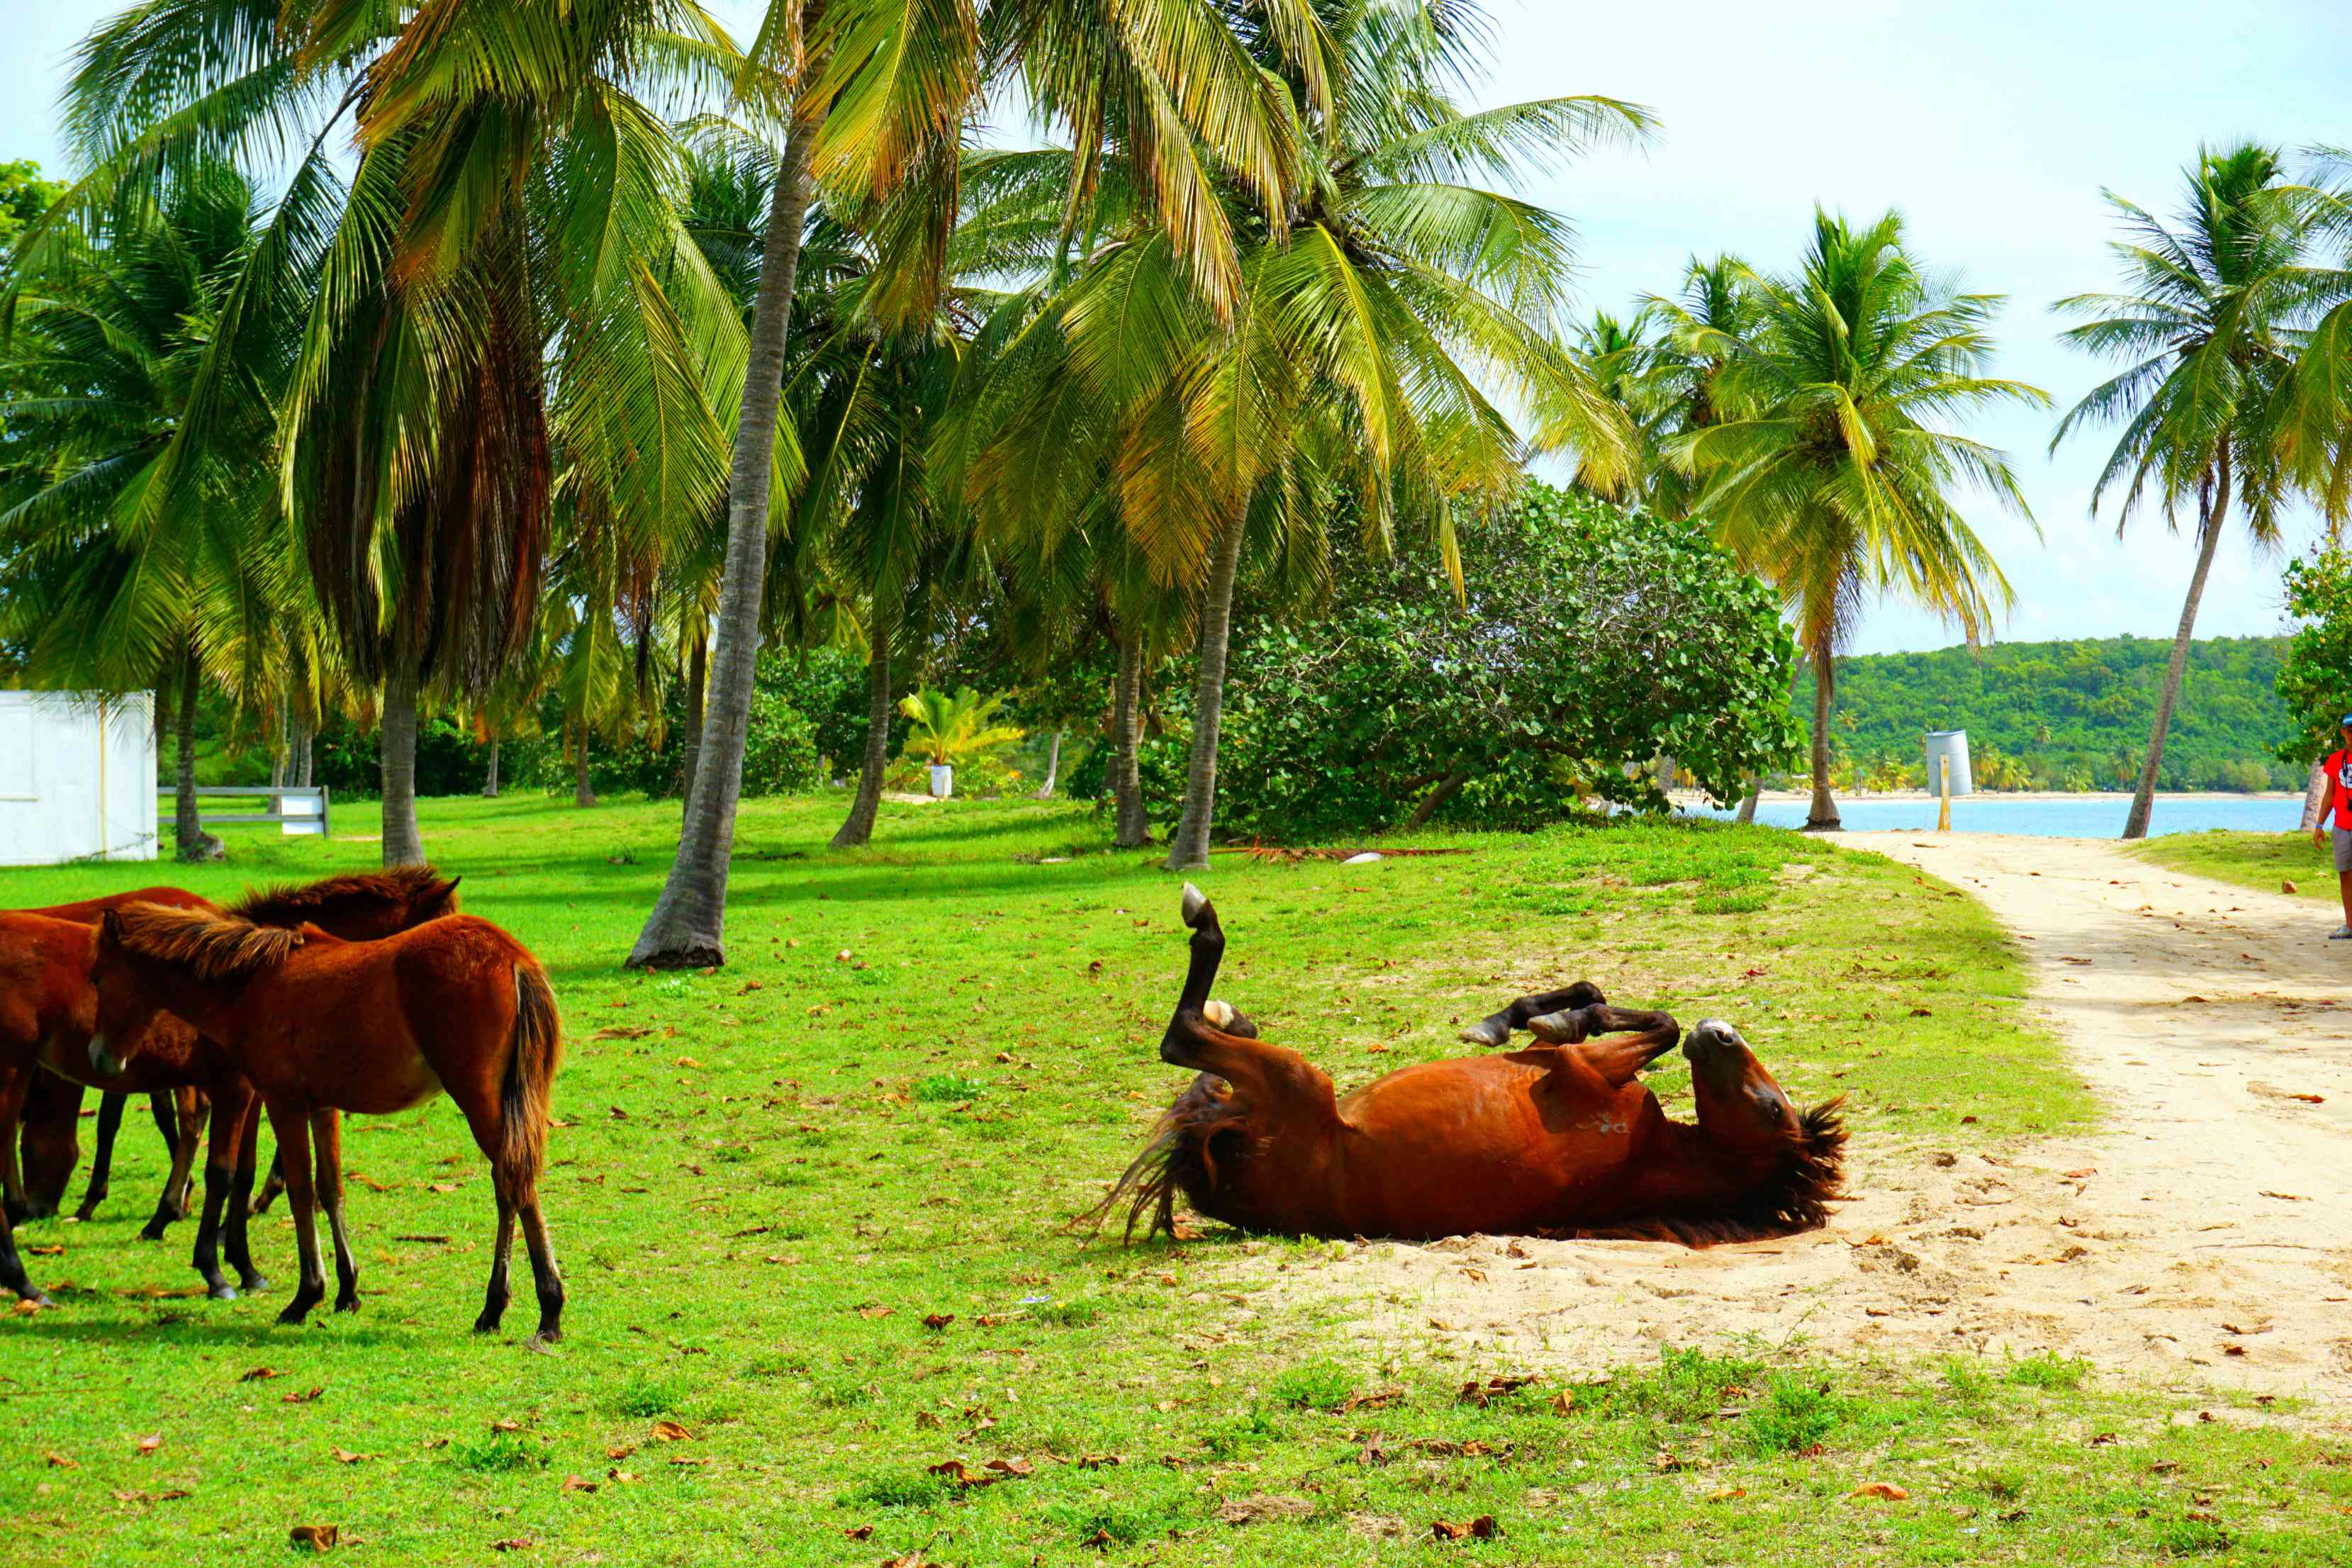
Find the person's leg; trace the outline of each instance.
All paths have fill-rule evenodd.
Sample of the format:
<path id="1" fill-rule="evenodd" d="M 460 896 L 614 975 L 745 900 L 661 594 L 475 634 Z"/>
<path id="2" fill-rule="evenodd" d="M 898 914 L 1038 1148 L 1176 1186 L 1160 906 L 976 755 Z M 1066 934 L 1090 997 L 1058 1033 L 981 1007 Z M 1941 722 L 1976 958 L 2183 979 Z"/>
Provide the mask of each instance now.
<path id="1" fill-rule="evenodd" d="M 2344 924 L 2335 935 L 2338 938 L 2347 938 L 2352 931 L 2352 831 L 2335 826 L 2330 834 L 2334 856 L 2334 863 L 2339 877 L 2339 891 L 2344 912 Z"/>

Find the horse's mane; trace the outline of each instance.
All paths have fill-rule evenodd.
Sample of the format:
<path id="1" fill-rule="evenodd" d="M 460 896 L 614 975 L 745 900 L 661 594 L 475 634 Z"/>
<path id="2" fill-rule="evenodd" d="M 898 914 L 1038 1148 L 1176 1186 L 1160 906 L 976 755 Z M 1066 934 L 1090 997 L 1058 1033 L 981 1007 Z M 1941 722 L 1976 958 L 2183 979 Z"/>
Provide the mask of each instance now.
<path id="1" fill-rule="evenodd" d="M 442 879 L 431 866 L 415 865 L 331 877 L 304 884 L 285 884 L 254 889 L 228 908 L 228 912 L 259 925 L 295 925 L 338 905 L 359 901 L 407 905 L 438 893 L 448 899 L 450 912 L 455 910 L 454 883 Z"/>
<path id="2" fill-rule="evenodd" d="M 1759 1186 L 1739 1207 L 1725 1215 L 1699 1218 L 1671 1216 L 1630 1226 L 1547 1233 L 1565 1238 L 1672 1240 L 1695 1248 L 1780 1237 L 1819 1227 L 1829 1220 L 1829 1204 L 1842 1197 L 1843 1148 L 1848 1137 L 1841 1117 L 1844 1099 L 1842 1095 L 1802 1113 L 1799 1138 L 1779 1171 Z"/>
<path id="3" fill-rule="evenodd" d="M 184 966 L 200 982 L 242 979 L 278 964 L 305 940 L 298 930 L 258 925 L 236 916 L 198 908 L 174 908 L 152 904 L 134 904 L 108 915 L 108 928 L 127 952 Z"/>
<path id="4" fill-rule="evenodd" d="M 1246 1131 L 1248 1113 L 1236 1105 L 1228 1086 L 1213 1074 L 1201 1073 L 1155 1124 L 1144 1146 L 1097 1206 L 1074 1217 L 1064 1229 L 1097 1237 L 1124 1201 L 1127 1211 L 1121 1241 L 1132 1243 L 1134 1227 L 1150 1212 L 1145 1240 L 1163 1232 L 1176 1236 L 1172 1202 L 1179 1190 L 1193 1197 L 1214 1187 L 1216 1169 L 1211 1144 L 1219 1132 Z"/>

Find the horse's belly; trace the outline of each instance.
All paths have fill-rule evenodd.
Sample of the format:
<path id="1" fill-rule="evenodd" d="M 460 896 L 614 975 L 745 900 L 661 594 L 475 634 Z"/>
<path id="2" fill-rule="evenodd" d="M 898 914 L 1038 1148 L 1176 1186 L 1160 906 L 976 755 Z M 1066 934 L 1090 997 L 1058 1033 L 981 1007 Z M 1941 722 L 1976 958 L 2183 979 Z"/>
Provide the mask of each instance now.
<path id="1" fill-rule="evenodd" d="M 1622 1131 L 1594 1128 L 1533 1139 L 1511 1137 L 1475 1141 L 1386 1141 L 1349 1163 L 1349 1208 L 1359 1233 L 1419 1239 L 1473 1233 L 1514 1233 L 1574 1226 L 1582 1215 L 1605 1211 L 1622 1183 L 1631 1142 Z"/>
<path id="2" fill-rule="evenodd" d="M 336 1062 L 310 1079 L 305 1086 L 316 1101 L 352 1114 L 388 1114 L 405 1110 L 434 1099 L 443 1091 L 442 1082 L 421 1055 L 413 1053 L 389 1067 L 379 1058 Z"/>

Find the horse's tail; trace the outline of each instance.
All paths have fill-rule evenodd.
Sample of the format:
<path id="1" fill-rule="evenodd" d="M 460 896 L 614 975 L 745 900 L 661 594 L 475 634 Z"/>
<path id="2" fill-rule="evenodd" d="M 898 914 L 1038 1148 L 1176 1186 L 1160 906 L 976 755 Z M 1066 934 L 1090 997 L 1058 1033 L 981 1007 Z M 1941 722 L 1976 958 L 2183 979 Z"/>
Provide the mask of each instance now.
<path id="1" fill-rule="evenodd" d="M 551 987 L 537 961 L 523 953 L 513 965 L 517 1006 L 501 1089 L 502 1141 L 499 1154 L 501 1173 L 513 1192 L 534 1186 L 541 1173 L 553 1079 L 561 1057 L 561 1023 Z"/>
<path id="2" fill-rule="evenodd" d="M 1247 1112 L 1234 1104 L 1229 1087 L 1214 1075 L 1202 1072 L 1156 1122 L 1145 1144 L 1097 1205 L 1067 1221 L 1065 1230 L 1096 1237 L 1124 1205 L 1123 1243 L 1132 1243 L 1134 1229 L 1150 1215 L 1145 1240 L 1163 1232 L 1177 1236 L 1172 1205 L 1180 1190 L 1198 1204 L 1215 1186 L 1217 1171 L 1209 1145 L 1218 1132 L 1244 1128 Z"/>

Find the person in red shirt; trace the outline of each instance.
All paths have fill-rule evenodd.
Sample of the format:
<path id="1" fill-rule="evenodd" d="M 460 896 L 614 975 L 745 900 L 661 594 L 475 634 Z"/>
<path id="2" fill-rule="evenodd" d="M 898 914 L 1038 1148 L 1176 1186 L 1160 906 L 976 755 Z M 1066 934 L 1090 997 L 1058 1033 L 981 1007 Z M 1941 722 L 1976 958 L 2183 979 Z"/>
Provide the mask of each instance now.
<path id="1" fill-rule="evenodd" d="M 2328 796 L 2314 831 L 2315 847 L 2328 847 L 2332 839 L 2333 859 L 2339 879 L 2339 889 L 2345 913 L 2345 923 L 2331 936 L 2331 940 L 2352 940 L 2352 713 L 2346 714 L 2340 722 L 2345 745 L 2326 758 L 2324 766 L 2328 781 Z"/>

